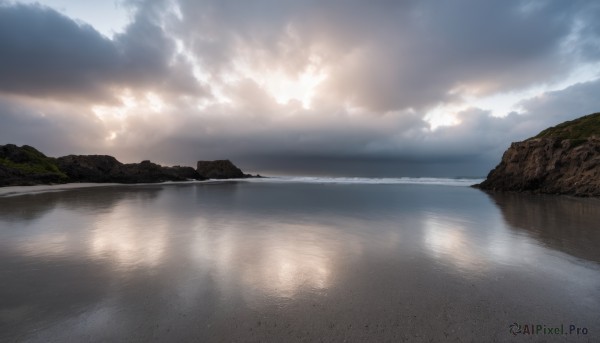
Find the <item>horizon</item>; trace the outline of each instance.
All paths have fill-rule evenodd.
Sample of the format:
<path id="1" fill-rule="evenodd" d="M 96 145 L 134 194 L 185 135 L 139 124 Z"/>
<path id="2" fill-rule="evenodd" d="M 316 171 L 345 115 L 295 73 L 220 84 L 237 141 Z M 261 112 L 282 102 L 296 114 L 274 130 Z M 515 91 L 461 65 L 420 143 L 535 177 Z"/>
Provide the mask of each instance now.
<path id="1" fill-rule="evenodd" d="M 80 2 L 70 0 L 0 1 L 0 137 L 4 144 L 31 145 L 48 156 L 110 154 L 125 164 L 149 159 L 163 165 L 192 165 L 199 160 L 229 159 L 247 173 L 255 174 L 378 177 L 484 177 L 496 165 L 511 142 L 524 140 L 551 126 L 600 110 L 600 43 L 600 5 L 590 1 L 562 2 L 517 1 L 506 3 L 459 1 L 447 5 L 428 1 L 379 2 L 368 4 L 357 1 L 320 3 L 300 1 L 266 1 L 250 5 L 244 2 L 171 0 L 146 1 Z"/>

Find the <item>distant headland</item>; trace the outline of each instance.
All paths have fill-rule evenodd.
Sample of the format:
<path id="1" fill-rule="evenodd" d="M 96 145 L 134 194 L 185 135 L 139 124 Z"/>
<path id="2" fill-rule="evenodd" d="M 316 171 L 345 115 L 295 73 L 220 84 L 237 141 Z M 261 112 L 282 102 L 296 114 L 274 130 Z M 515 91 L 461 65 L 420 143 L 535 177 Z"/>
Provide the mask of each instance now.
<path id="1" fill-rule="evenodd" d="M 78 182 L 105 183 L 155 183 L 169 181 L 178 181 L 261 177 L 244 173 L 229 160 L 203 161 L 197 161 L 197 169 L 187 166 L 163 166 L 146 160 L 139 163 L 123 164 L 111 155 L 71 155 L 55 158 L 47 156 L 33 147 L 26 145 L 19 147 L 13 144 L 6 145 L 0 145 L 0 186 L 22 186 L 46 184 L 60 184 Z"/>
<path id="2" fill-rule="evenodd" d="M 489 173 L 486 180 L 480 184 L 473 186 L 484 190 L 497 191 L 528 192 L 550 194 L 560 194 L 589 197 L 600 197 L 600 113 L 594 113 L 544 130 L 537 135 L 522 142 L 516 142 L 505 152 L 499 165 Z"/>

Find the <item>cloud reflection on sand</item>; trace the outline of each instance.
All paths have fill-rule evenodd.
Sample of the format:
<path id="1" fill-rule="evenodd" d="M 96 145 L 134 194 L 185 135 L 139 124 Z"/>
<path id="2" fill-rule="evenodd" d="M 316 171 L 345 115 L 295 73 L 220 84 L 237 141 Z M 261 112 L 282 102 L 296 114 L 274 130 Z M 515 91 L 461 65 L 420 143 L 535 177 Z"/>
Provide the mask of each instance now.
<path id="1" fill-rule="evenodd" d="M 463 217 L 441 216 L 429 213 L 422 218 L 423 228 L 423 244 L 426 252 L 440 263 L 466 275 L 476 275 L 488 272 L 492 268 L 499 266 L 509 266 L 513 268 L 535 264 L 542 253 L 538 242 L 524 235 L 515 240 L 515 234 L 509 231 L 500 221 L 488 222 L 466 222 Z"/>
<path id="2" fill-rule="evenodd" d="M 424 225 L 423 237 L 424 245 L 427 251 L 436 259 L 446 264 L 454 265 L 458 270 L 477 271 L 483 271 L 486 267 L 486 261 L 482 259 L 477 247 L 473 246 L 470 238 L 466 236 L 465 227 L 461 226 L 461 223 L 451 218 L 442 218 L 432 215 L 428 215 L 423 218 L 423 227 Z"/>
<path id="3" fill-rule="evenodd" d="M 216 185 L 148 186 L 71 191 L 0 199 L 0 278 L 4 304 L 0 311 L 0 341 L 86 341 L 92 334 L 97 341 L 208 341 L 216 336 L 228 341 L 245 341 L 251 331 L 257 340 L 267 340 L 276 331 L 278 340 L 309 333 L 311 340 L 346 336 L 364 342 L 377 326 L 391 333 L 403 334 L 406 322 L 421 336 L 436 331 L 435 341 L 443 341 L 445 328 L 456 328 L 461 337 L 476 341 L 479 336 L 463 323 L 477 322 L 481 332 L 494 332 L 519 313 L 552 323 L 568 317 L 591 327 L 598 307 L 598 265 L 579 261 L 547 243 L 574 242 L 566 252 L 593 249 L 596 235 L 589 224 L 595 224 L 597 206 L 573 200 L 573 211 L 586 211 L 572 231 L 562 229 L 563 220 L 534 232 L 506 222 L 503 216 L 524 218 L 536 229 L 547 207 L 534 199 L 505 199 L 500 210 L 481 191 L 460 187 L 404 185 L 225 183 Z M 568 239 L 574 231 L 586 234 L 585 239 Z M 526 205 L 525 216 L 514 210 Z"/>
<path id="4" fill-rule="evenodd" d="M 139 221 L 131 212 L 127 206 L 114 207 L 112 212 L 103 216 L 101 220 L 97 220 L 93 228 L 89 233 L 88 243 L 89 247 L 87 252 L 92 259 L 106 259 L 115 265 L 114 270 L 127 270 L 133 268 L 151 268 L 161 264 L 167 243 L 170 224 L 166 218 L 155 218 L 150 225 L 144 225 L 145 229 L 141 230 Z"/>
<path id="5" fill-rule="evenodd" d="M 358 242 L 346 241 L 342 242 L 335 238 L 342 234 L 334 227 L 293 223 L 277 222 L 275 223 L 248 223 L 244 225 L 226 224 L 219 230 L 207 230 L 194 236 L 190 245 L 191 255 L 199 266 L 212 268 L 216 274 L 215 279 L 223 283 L 223 289 L 227 289 L 227 282 L 240 283 L 248 294 L 259 291 L 267 295 L 285 298 L 292 298 L 298 292 L 302 290 L 318 291 L 327 289 L 335 280 L 334 275 L 336 261 L 347 249 L 347 245 L 354 246 L 353 254 L 360 254 L 361 249 Z M 248 227 L 259 227 L 259 230 L 249 230 Z M 237 276 L 237 280 L 232 280 L 231 276 Z"/>

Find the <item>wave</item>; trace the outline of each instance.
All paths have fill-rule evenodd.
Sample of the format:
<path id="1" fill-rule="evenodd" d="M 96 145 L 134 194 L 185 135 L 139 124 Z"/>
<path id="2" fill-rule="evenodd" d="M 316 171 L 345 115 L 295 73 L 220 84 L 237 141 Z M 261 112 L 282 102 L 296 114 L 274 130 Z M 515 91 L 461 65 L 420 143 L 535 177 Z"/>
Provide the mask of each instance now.
<path id="1" fill-rule="evenodd" d="M 294 176 L 284 177 L 286 176 L 277 176 L 275 177 L 271 177 L 251 179 L 245 179 L 246 181 L 257 182 L 273 182 L 296 183 L 313 183 L 324 184 L 328 183 L 337 184 L 408 184 L 431 185 L 460 186 L 468 187 L 481 182 L 485 179 L 465 178 L 428 178 L 424 177 L 378 178 L 348 177 L 316 177 Z"/>

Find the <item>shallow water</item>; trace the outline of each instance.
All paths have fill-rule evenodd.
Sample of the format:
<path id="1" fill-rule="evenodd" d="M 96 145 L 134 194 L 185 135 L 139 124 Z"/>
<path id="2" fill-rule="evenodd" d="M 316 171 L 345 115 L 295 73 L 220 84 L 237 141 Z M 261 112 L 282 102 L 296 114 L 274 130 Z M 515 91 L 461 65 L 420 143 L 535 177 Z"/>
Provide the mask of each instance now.
<path id="1" fill-rule="evenodd" d="M 559 197 L 487 194 L 472 188 L 446 184 L 415 184 L 396 182 L 330 182 L 297 180 L 238 182 L 103 187 L 0 198 L 0 341 L 328 341 L 448 341 L 599 341 L 600 330 L 600 200 Z M 537 335 L 511 334 L 509 327 L 512 323 L 525 324 L 586 328 L 586 335 Z"/>

